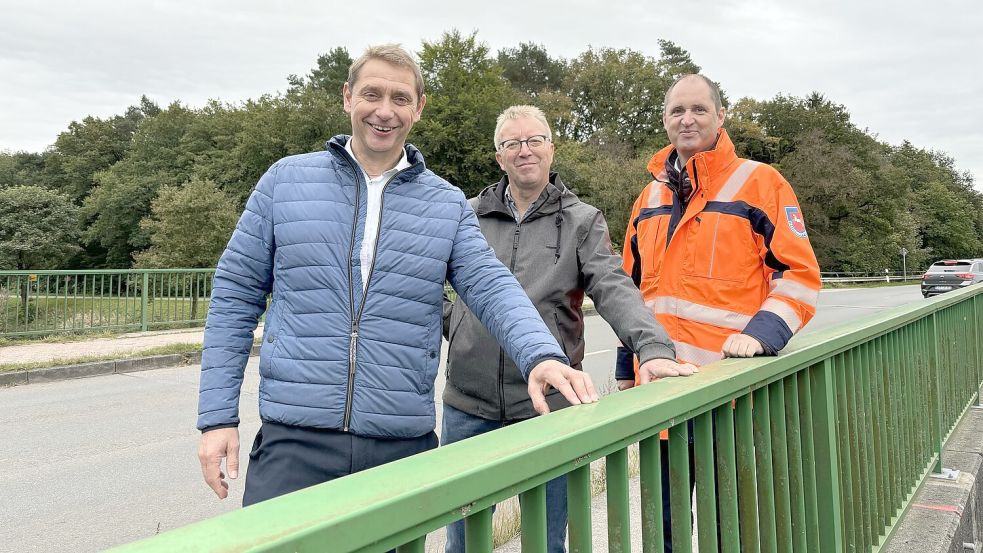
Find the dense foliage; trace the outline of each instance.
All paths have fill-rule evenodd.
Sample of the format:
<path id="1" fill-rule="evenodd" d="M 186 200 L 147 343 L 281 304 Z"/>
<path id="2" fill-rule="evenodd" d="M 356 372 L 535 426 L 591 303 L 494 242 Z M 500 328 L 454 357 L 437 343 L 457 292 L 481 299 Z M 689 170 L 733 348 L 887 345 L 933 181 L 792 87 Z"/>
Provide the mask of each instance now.
<path id="1" fill-rule="evenodd" d="M 163 108 L 145 97 L 119 115 L 104 119 L 88 116 L 71 123 L 43 153 L 9 152 L 0 155 L 0 268 L 124 268 L 135 264 L 167 267 L 211 265 L 229 237 L 237 212 L 266 168 L 280 157 L 320 149 L 330 136 L 350 131 L 350 123 L 342 108 L 341 91 L 352 56 L 342 47 L 320 56 L 309 75 L 287 77 L 288 90 L 233 104 L 214 102 L 197 108 L 175 102 Z M 653 152 L 668 142 L 660 120 L 665 90 L 676 76 L 700 70 L 687 51 L 662 39 L 658 59 L 630 49 L 590 48 L 571 60 L 554 57 L 541 45 L 525 43 L 493 53 L 474 35 L 451 31 L 434 41 L 424 41 L 418 53 L 427 85 L 428 105 L 409 139 L 424 152 L 429 166 L 471 195 L 500 177 L 492 146 L 496 114 L 512 103 L 532 103 L 545 109 L 553 125 L 557 149 L 554 166 L 569 186 L 606 213 L 615 243 L 622 238 L 631 202 L 649 179 L 644 166 Z M 944 153 L 910 144 L 890 145 L 852 123 L 847 108 L 817 92 L 805 98 L 778 95 L 768 100 L 742 98 L 730 103 L 726 126 L 741 155 L 776 166 L 790 180 L 800 199 L 823 270 L 866 271 L 901 268 L 900 248 L 908 250 L 908 269 L 922 268 L 937 258 L 983 256 L 983 196 Z"/>

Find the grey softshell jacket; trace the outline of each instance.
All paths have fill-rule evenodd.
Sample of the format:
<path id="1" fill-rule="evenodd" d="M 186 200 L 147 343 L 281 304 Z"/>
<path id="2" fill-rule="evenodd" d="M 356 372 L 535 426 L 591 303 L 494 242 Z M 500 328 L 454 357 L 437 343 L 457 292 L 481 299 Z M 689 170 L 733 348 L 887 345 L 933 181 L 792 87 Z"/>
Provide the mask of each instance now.
<path id="1" fill-rule="evenodd" d="M 598 209 L 581 201 L 564 185 L 556 174 L 552 174 L 543 194 L 529 209 L 521 223 L 517 225 L 506 203 L 507 178 L 485 189 L 470 201 L 477 214 L 482 232 L 502 263 L 512 271 L 574 367 L 579 370 L 585 353 L 583 302 L 585 293 L 593 300 L 596 310 L 612 327 L 622 342 L 644 361 L 657 358 L 676 359 L 671 340 L 644 303 L 639 291 L 623 270 L 621 257 L 612 252 L 606 220 Z M 447 381 L 443 397 L 446 404 L 472 415 L 491 420 L 518 420 L 535 416 L 527 391 L 527 384 L 517 368 L 471 311 L 459 299 L 452 304 L 445 301 L 444 332 L 448 342 Z M 546 397 L 552 410 L 570 405 L 555 389 Z"/>

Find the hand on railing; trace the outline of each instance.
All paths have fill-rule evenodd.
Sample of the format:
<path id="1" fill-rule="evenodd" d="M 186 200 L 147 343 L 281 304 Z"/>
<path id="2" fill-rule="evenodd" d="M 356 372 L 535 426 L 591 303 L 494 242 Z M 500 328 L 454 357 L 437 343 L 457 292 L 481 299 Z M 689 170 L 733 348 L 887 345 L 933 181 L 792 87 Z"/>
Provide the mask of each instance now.
<path id="1" fill-rule="evenodd" d="M 226 468 L 230 479 L 237 479 L 239 464 L 239 449 L 240 445 L 238 428 L 232 427 L 230 428 L 220 428 L 203 432 L 200 439 L 198 454 L 204 480 L 220 499 L 225 499 L 228 495 L 229 484 L 224 480 L 225 475 L 221 470 L 221 459 L 226 458 Z"/>
<path id="2" fill-rule="evenodd" d="M 756 355 L 760 355 L 764 353 L 764 349 L 761 343 L 753 337 L 745 334 L 736 333 L 729 336 L 726 340 L 722 348 L 722 352 L 725 357 L 752 357 Z"/>
<path id="3" fill-rule="evenodd" d="M 688 376 L 699 372 L 698 366 L 688 363 L 679 363 L 670 359 L 653 359 L 641 364 L 639 368 L 639 379 L 641 384 L 646 384 L 664 378 L 680 376 Z M 635 386 L 635 380 L 617 380 L 617 387 L 620 392 L 631 388 Z"/>
<path id="4" fill-rule="evenodd" d="M 641 384 L 645 384 L 663 378 L 681 376 L 689 376 L 700 371 L 695 365 L 688 363 L 677 363 L 676 361 L 668 359 L 653 359 L 641 364 L 639 368 L 639 379 Z"/>
<path id="5" fill-rule="evenodd" d="M 531 372 L 528 379 L 528 391 L 534 409 L 541 414 L 548 414 L 550 410 L 545 398 L 545 393 L 550 386 L 557 389 L 572 405 L 578 405 L 584 403 L 592 403 L 598 401 L 598 396 L 589 375 L 581 371 L 576 370 L 556 360 L 545 360 L 536 365 Z"/>

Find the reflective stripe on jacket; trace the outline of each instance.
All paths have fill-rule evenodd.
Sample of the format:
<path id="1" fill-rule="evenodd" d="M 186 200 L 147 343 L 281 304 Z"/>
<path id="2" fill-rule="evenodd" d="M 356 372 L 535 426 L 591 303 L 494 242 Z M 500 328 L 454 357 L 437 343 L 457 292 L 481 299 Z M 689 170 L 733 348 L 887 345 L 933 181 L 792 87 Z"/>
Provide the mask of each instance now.
<path id="1" fill-rule="evenodd" d="M 671 145 L 655 154 L 647 167 L 656 179 L 645 187 L 634 204 L 624 244 L 624 267 L 642 291 L 642 295 L 674 341 L 678 360 L 704 365 L 722 359 L 722 345 L 728 336 L 739 331 L 759 339 L 767 354 L 775 354 L 814 316 L 820 285 L 818 264 L 809 240 L 795 194 L 787 181 L 771 166 L 737 157 L 726 131 L 720 130 L 715 149 L 693 155 L 686 167 L 695 191 L 685 211 L 666 183 L 664 163 L 674 149 Z"/>

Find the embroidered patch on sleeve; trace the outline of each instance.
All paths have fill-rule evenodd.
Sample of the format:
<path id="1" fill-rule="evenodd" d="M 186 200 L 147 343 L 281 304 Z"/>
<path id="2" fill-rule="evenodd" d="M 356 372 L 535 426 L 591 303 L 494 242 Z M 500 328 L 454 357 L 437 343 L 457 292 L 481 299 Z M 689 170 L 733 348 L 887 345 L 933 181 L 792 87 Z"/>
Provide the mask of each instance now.
<path id="1" fill-rule="evenodd" d="M 804 221 L 802 217 L 798 206 L 785 206 L 785 211 L 788 225 L 791 231 L 796 235 L 800 237 L 806 237 L 807 233 Z"/>

